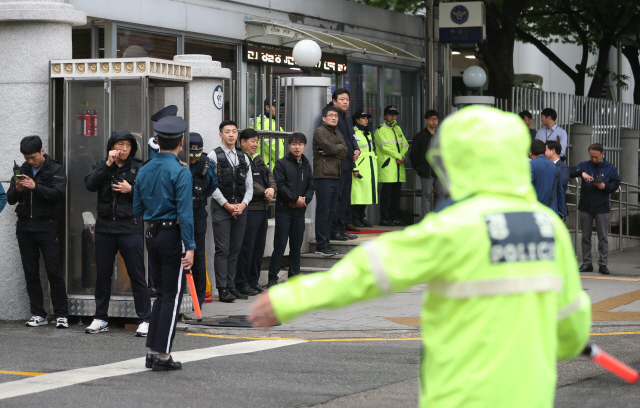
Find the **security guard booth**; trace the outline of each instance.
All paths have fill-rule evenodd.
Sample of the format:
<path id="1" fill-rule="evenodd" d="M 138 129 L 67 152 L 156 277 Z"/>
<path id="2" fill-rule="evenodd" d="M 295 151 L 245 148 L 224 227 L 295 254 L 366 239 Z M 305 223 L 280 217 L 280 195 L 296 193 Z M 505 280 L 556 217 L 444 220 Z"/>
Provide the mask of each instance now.
<path id="1" fill-rule="evenodd" d="M 95 163 L 105 158 L 107 154 L 107 142 L 113 130 L 126 129 L 134 135 L 138 144 L 136 156 L 143 161 L 147 160 L 149 138 L 153 136 L 153 124 L 150 119 L 153 114 L 164 107 L 172 104 L 178 106 L 178 114 L 188 122 L 189 83 L 192 78 L 192 68 L 190 64 L 152 58 L 126 58 L 122 59 L 58 60 L 50 62 L 50 106 L 51 124 L 50 155 L 65 167 L 68 181 L 64 220 L 60 231 L 67 288 L 70 315 L 91 316 L 96 312 L 94 295 L 96 276 L 94 231 L 96 218 L 97 193 L 88 191 L 84 184 L 84 177 Z M 114 267 L 109 316 L 118 317 L 136 317 L 130 283 L 122 257 L 118 254 Z M 191 297 L 185 293 L 182 303 L 181 312 L 191 311 Z M 184 143 L 185 148 L 189 147 L 187 130 Z"/>

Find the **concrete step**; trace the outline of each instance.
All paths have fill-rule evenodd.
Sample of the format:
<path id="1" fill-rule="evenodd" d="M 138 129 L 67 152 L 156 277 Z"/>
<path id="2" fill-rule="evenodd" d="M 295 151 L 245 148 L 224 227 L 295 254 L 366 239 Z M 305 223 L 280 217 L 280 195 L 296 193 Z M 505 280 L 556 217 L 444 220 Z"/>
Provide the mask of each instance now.
<path id="1" fill-rule="evenodd" d="M 330 246 L 339 251 L 340 254 L 345 254 L 354 248 L 366 242 L 367 241 L 359 241 L 355 240 L 345 241 L 330 240 Z M 309 253 L 315 253 L 316 247 L 316 242 L 317 241 L 313 240 L 309 242 Z"/>
<path id="2" fill-rule="evenodd" d="M 334 256 L 328 257 L 321 255 L 317 255 L 314 253 L 310 253 L 306 254 L 301 254 L 301 267 L 322 268 L 330 268 L 339 261 L 346 255 L 340 254 Z"/>
<path id="3" fill-rule="evenodd" d="M 321 267 L 317 267 L 301 266 L 300 271 L 301 275 L 313 273 L 322 272 L 329 270 L 329 268 Z M 268 269 L 261 269 L 260 273 L 259 284 L 266 287 L 268 283 L 268 273 L 269 273 Z M 288 278 L 288 269 L 281 269 L 278 274 L 278 282 L 280 283 L 285 282 Z"/>

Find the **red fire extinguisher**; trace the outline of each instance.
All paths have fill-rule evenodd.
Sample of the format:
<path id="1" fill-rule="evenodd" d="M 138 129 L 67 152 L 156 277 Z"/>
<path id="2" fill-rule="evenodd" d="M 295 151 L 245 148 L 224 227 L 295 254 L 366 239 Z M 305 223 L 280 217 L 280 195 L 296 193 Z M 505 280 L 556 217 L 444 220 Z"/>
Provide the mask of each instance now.
<path id="1" fill-rule="evenodd" d="M 86 110 L 83 117 L 83 136 L 92 136 L 91 118 L 89 110 Z"/>
<path id="2" fill-rule="evenodd" d="M 98 115 L 97 110 L 94 110 L 91 116 L 91 124 L 92 136 L 98 136 Z"/>

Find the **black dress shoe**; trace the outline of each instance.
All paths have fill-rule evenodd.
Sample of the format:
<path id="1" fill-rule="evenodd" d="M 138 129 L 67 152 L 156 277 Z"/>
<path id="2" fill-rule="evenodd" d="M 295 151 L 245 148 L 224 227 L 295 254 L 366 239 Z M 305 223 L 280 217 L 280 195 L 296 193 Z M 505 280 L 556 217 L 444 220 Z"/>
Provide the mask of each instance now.
<path id="1" fill-rule="evenodd" d="M 270 288 L 278 284 L 278 281 L 274 280 L 275 281 L 269 281 L 267 287 Z"/>
<path id="2" fill-rule="evenodd" d="M 361 230 L 358 228 L 352 223 L 346 225 L 346 230 L 349 231 L 358 232 Z"/>
<path id="3" fill-rule="evenodd" d="M 393 220 L 386 219 L 382 219 L 384 220 L 381 220 L 380 225 L 385 226 L 394 226 L 396 225 Z"/>
<path id="4" fill-rule="evenodd" d="M 580 266 L 579 271 L 580 272 L 593 272 L 593 268 L 592 264 L 584 264 Z"/>
<path id="5" fill-rule="evenodd" d="M 259 292 L 256 290 L 255 290 L 249 286 L 239 286 L 238 288 L 237 286 L 237 291 L 244 295 L 253 296 L 254 296 L 261 292 Z"/>
<path id="6" fill-rule="evenodd" d="M 362 222 L 361 220 L 355 219 L 354 219 L 350 225 L 352 225 L 357 228 L 361 228 L 365 226 Z M 356 231 L 355 229 L 351 231 Z"/>
<path id="7" fill-rule="evenodd" d="M 157 292 L 156 288 L 150 287 L 149 288 L 149 293 L 151 298 L 153 298 L 157 297 Z"/>
<path id="8" fill-rule="evenodd" d="M 340 234 L 333 234 L 330 236 L 330 240 L 345 241 L 347 241 L 349 238 L 344 235 Z"/>
<path id="9" fill-rule="evenodd" d="M 599 265 L 599 272 L 600 274 L 604 274 L 606 275 L 610 274 L 610 272 L 607 267 L 606 265 Z"/>
<path id="10" fill-rule="evenodd" d="M 373 227 L 373 224 L 372 224 L 367 220 L 363 218 L 361 221 L 363 227 L 369 228 Z"/>
<path id="11" fill-rule="evenodd" d="M 219 301 L 223 302 L 230 303 L 234 302 L 236 299 L 236 297 L 230 293 L 230 291 L 226 289 L 219 289 Z"/>
<path id="12" fill-rule="evenodd" d="M 230 294 L 234 296 L 239 299 L 248 299 L 248 295 L 241 293 L 235 288 L 231 288 L 229 289 L 228 289 Z"/>
<path id="13" fill-rule="evenodd" d="M 166 360 L 164 360 L 158 356 L 153 360 L 152 371 L 164 371 L 181 370 L 182 366 L 181 362 L 174 362 L 171 356 Z"/>
<path id="14" fill-rule="evenodd" d="M 153 354 L 148 352 L 146 355 L 145 363 L 145 367 L 148 368 L 152 368 L 153 362 L 155 359 L 157 355 L 158 354 Z"/>
<path id="15" fill-rule="evenodd" d="M 266 289 L 258 284 L 250 286 L 251 288 L 259 293 L 261 293 L 266 290 Z"/>
<path id="16" fill-rule="evenodd" d="M 350 240 L 353 240 L 358 238 L 358 235 L 346 233 L 342 235 L 345 236 Z"/>
<path id="17" fill-rule="evenodd" d="M 404 226 L 408 225 L 401 220 L 395 220 L 393 221 L 394 225 L 399 226 Z"/>

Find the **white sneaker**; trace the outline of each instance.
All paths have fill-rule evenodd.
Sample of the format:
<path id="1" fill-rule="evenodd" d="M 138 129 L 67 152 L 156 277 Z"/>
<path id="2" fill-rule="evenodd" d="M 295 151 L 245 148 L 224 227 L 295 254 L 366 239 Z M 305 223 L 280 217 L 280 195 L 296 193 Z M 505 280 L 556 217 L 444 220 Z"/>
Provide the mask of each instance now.
<path id="1" fill-rule="evenodd" d="M 108 324 L 107 322 L 100 319 L 94 319 L 91 324 L 86 328 L 85 332 L 91 334 L 95 334 L 103 332 L 107 332 L 109 331 Z"/>
<path id="2" fill-rule="evenodd" d="M 67 318 L 65 317 L 60 317 L 56 319 L 56 328 L 61 329 L 65 329 L 69 327 Z"/>
<path id="3" fill-rule="evenodd" d="M 142 322 L 138 327 L 136 331 L 136 337 L 147 337 L 149 324 L 148 322 Z"/>
<path id="4" fill-rule="evenodd" d="M 24 324 L 28 327 L 34 327 L 46 325 L 49 323 L 46 319 L 36 315 L 34 315 Z"/>

